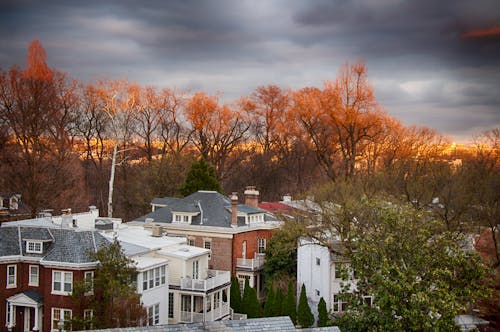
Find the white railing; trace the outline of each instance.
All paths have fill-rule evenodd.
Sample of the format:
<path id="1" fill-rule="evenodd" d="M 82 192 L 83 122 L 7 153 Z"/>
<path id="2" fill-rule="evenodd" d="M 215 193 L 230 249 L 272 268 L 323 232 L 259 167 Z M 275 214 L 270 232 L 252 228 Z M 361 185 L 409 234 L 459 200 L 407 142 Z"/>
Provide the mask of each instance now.
<path id="1" fill-rule="evenodd" d="M 196 313 L 188 311 L 181 311 L 181 322 L 187 323 L 198 322 L 203 322 L 203 313 Z"/>
<path id="2" fill-rule="evenodd" d="M 253 270 L 261 268 L 264 265 L 265 261 L 265 256 L 256 254 L 255 258 L 251 259 L 241 258 L 237 258 L 237 267 L 243 268 L 247 268 Z"/>
<path id="3" fill-rule="evenodd" d="M 219 319 L 230 314 L 230 308 L 227 303 L 223 303 L 222 305 L 217 308 L 211 310 L 206 313 L 206 319 L 204 320 L 209 320 L 211 321 Z"/>
<path id="4" fill-rule="evenodd" d="M 230 314 L 230 308 L 227 303 L 223 303 L 222 305 L 205 313 L 205 317 L 203 317 L 203 313 L 198 313 L 187 311 L 181 311 L 181 322 L 188 323 L 195 322 L 212 321 L 217 320 Z"/>
<path id="5" fill-rule="evenodd" d="M 194 279 L 187 277 L 181 278 L 181 289 L 186 290 L 207 291 L 211 289 L 215 288 L 230 282 L 230 271 L 214 270 L 208 270 L 208 277 L 205 279 Z"/>

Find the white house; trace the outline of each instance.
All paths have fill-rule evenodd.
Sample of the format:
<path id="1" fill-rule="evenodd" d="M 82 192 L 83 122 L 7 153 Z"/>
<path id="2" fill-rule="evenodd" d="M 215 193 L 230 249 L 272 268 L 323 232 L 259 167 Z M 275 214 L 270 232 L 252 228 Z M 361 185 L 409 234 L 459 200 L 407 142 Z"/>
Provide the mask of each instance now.
<path id="1" fill-rule="evenodd" d="M 210 249 L 188 246 L 186 237 L 175 237 L 163 235 L 160 227 L 148 228 L 141 226 L 130 226 L 123 224 L 116 231 L 104 233 L 109 238 L 116 237 L 122 245 L 126 255 L 136 262 L 139 273 L 137 281 L 138 291 L 141 295 L 141 299 L 153 317 L 159 317 L 153 320 L 153 324 L 186 323 L 228 319 L 231 315 L 229 299 L 230 271 L 212 270 L 208 269 Z"/>
<path id="2" fill-rule="evenodd" d="M 347 303 L 341 301 L 339 298 L 343 285 L 347 287 L 353 292 L 356 288 L 355 272 L 350 269 L 349 262 L 346 258 L 332 252 L 342 252 L 342 248 L 339 241 L 332 241 L 330 245 L 333 250 L 313 239 L 303 238 L 298 240 L 297 261 L 297 287 L 299 292 L 302 285 L 305 284 L 309 305 L 317 317 L 317 306 L 321 297 L 325 300 L 328 312 L 338 313 L 345 310 Z M 365 300 L 372 304 L 372 296 L 365 296 Z"/>

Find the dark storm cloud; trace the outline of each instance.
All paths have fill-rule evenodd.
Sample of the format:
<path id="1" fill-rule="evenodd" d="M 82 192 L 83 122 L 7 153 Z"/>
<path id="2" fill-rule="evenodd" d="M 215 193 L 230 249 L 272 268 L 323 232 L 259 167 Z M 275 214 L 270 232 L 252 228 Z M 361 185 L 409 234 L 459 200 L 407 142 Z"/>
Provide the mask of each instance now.
<path id="1" fill-rule="evenodd" d="M 49 64 L 81 80 L 87 81 L 102 77 L 127 78 L 141 83 L 206 91 L 213 94 L 221 90 L 228 101 L 250 92 L 258 85 L 277 84 L 287 88 L 299 88 L 310 85 L 320 86 L 324 80 L 333 80 L 341 63 L 364 59 L 378 99 L 391 115 L 397 116 L 406 124 L 418 124 L 430 126 L 461 139 L 478 130 L 499 126 L 500 100 L 498 89 L 500 73 L 500 11 L 497 0 L 468 1 L 464 0 L 424 1 L 384 0 L 246 1 L 219 0 L 215 1 L 106 1 L 91 0 L 84 2 L 58 1 L 0 1 L 0 67 L 7 68 L 14 64 L 24 65 L 27 47 L 32 38 L 38 38 L 46 48 Z"/>

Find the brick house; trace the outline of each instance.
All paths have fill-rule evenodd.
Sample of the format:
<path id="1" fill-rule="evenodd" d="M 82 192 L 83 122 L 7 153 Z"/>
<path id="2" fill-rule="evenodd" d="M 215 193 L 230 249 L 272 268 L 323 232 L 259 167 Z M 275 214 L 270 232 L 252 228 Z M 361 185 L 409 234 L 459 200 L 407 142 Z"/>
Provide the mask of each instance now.
<path id="1" fill-rule="evenodd" d="M 0 286 L 0 298 L 2 303 L 0 307 L 0 325 L 4 331 L 43 331 L 57 330 L 59 321 L 68 321 L 77 308 L 70 297 L 74 281 L 91 278 L 98 263 L 91 259 L 88 253 L 109 242 L 96 231 L 77 231 L 55 227 L 40 227 L 12 225 L 6 224 L 0 229 Z M 89 313 L 79 312 L 81 316 Z"/>
<path id="2" fill-rule="evenodd" d="M 0 224 L 3 222 L 23 219 L 25 218 L 29 218 L 30 214 L 30 210 L 24 203 L 21 199 L 21 195 L 17 193 L 9 192 L 0 192 Z"/>
<path id="3" fill-rule="evenodd" d="M 249 280 L 250 286 L 255 287 L 259 296 L 263 297 L 264 281 L 262 271 L 264 266 L 266 246 L 275 228 L 279 227 L 279 223 L 273 215 L 258 207 L 259 192 L 253 187 L 247 187 L 244 193 L 245 198 L 244 204 L 240 204 L 236 192 L 229 197 L 214 191 L 199 191 L 183 198 L 155 198 L 152 202 L 152 212 L 135 219 L 132 223 L 142 224 L 146 227 L 160 226 L 169 235 L 187 237 L 189 245 L 210 249 L 209 269 L 228 270 L 240 280 L 240 286 L 244 284 L 245 278 Z"/>

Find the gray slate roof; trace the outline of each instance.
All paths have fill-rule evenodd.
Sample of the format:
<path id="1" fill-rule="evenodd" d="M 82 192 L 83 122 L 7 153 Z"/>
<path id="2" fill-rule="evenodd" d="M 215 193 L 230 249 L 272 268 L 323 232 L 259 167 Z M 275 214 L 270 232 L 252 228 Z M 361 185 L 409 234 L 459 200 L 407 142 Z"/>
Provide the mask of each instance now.
<path id="1" fill-rule="evenodd" d="M 19 255 L 31 257 L 40 257 L 43 261 L 47 261 L 71 263 L 90 263 L 95 261 L 90 258 L 89 252 L 94 251 L 110 242 L 96 231 L 83 231 L 71 229 L 24 226 L 10 226 L 8 225 L 0 227 L 0 257 L 5 256 L 14 256 Z M 44 241 L 44 248 L 42 254 L 26 253 L 26 240 L 39 240 Z"/>
<path id="2" fill-rule="evenodd" d="M 93 330 L 96 331 L 119 332 L 138 332 L 142 331 L 155 332 L 166 331 L 170 332 L 207 331 L 237 331 L 252 332 L 275 331 L 297 331 L 294 326 L 291 320 L 287 315 L 282 317 L 277 317 L 259 318 L 240 320 L 229 320 L 215 321 L 200 323 L 178 324 L 125 328 L 120 328 L 101 330 Z"/>
<path id="3" fill-rule="evenodd" d="M 43 303 L 43 296 L 39 293 L 33 290 L 27 290 L 23 292 L 25 295 L 34 301 L 38 303 Z"/>
<path id="4" fill-rule="evenodd" d="M 152 218 L 155 223 L 172 223 L 172 212 L 180 212 L 199 213 L 192 218 L 191 225 L 200 225 L 220 227 L 231 227 L 231 202 L 229 198 L 215 191 L 198 191 L 184 198 L 154 198 L 153 203 L 166 205 L 165 207 L 157 209 L 152 212 L 133 220 L 143 222 L 148 218 Z M 265 213 L 266 211 L 250 207 L 242 204 L 238 204 L 238 211 L 249 214 L 256 213 Z M 244 226 L 245 223 L 243 218 L 238 218 L 238 226 Z M 203 214 L 203 221 L 200 219 Z"/>

